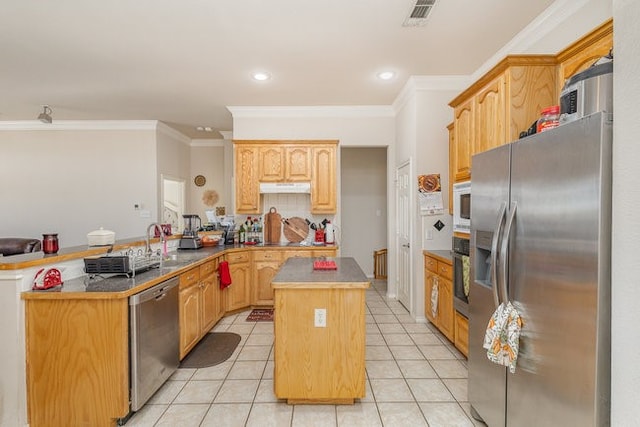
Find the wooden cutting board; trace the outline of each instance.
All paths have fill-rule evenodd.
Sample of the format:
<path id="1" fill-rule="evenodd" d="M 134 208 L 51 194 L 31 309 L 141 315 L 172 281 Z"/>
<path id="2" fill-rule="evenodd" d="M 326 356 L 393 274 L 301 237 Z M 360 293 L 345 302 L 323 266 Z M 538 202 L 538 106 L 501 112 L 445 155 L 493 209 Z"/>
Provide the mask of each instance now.
<path id="1" fill-rule="evenodd" d="M 284 220 L 283 231 L 285 238 L 293 243 L 298 243 L 306 239 L 308 235 L 309 231 L 309 227 L 307 223 L 303 218 L 297 217 L 291 217 L 291 218 Z"/>
<path id="2" fill-rule="evenodd" d="M 280 242 L 281 234 L 281 229 L 282 225 L 281 220 L 281 215 L 277 213 L 276 207 L 271 207 L 269 211 L 265 216 L 263 233 L 264 231 L 264 244 L 276 244 Z"/>

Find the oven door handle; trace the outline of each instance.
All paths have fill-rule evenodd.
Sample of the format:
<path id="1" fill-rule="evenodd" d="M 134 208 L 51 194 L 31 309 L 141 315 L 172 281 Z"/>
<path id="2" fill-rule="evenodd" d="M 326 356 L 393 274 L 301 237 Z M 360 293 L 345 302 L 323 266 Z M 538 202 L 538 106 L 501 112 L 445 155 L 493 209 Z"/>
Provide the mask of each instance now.
<path id="1" fill-rule="evenodd" d="M 499 268 L 497 260 L 498 256 L 498 242 L 504 218 L 506 213 L 507 203 L 503 202 L 500 207 L 499 213 L 497 217 L 496 225 L 494 228 L 494 233 L 492 238 L 491 251 L 491 286 L 493 293 L 495 308 L 499 307 L 500 301 L 498 291 L 498 268 Z"/>

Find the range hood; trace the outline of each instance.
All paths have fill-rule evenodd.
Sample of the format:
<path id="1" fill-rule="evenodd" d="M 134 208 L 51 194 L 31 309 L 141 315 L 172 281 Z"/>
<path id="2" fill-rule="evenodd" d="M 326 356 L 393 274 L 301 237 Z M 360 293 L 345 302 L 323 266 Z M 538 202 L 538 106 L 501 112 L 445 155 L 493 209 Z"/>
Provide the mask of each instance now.
<path id="1" fill-rule="evenodd" d="M 310 182 L 303 182 L 283 183 L 261 182 L 259 186 L 260 193 L 266 194 L 271 193 L 310 193 Z"/>

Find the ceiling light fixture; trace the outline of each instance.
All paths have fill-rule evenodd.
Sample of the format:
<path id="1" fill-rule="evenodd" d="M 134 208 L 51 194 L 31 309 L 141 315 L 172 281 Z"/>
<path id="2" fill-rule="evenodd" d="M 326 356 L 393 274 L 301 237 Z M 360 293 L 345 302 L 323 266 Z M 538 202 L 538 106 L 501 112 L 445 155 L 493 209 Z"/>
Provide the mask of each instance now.
<path id="1" fill-rule="evenodd" d="M 390 80 L 395 76 L 395 73 L 392 71 L 384 71 L 377 74 L 378 78 L 385 81 Z"/>
<path id="2" fill-rule="evenodd" d="M 267 72 L 255 72 L 252 74 L 252 78 L 257 81 L 265 81 L 270 79 L 271 77 L 271 75 Z"/>
<path id="3" fill-rule="evenodd" d="M 39 114 L 38 119 L 40 122 L 51 124 L 52 122 L 52 115 L 51 117 L 52 112 L 51 108 L 47 105 L 43 105 L 43 112 Z"/>

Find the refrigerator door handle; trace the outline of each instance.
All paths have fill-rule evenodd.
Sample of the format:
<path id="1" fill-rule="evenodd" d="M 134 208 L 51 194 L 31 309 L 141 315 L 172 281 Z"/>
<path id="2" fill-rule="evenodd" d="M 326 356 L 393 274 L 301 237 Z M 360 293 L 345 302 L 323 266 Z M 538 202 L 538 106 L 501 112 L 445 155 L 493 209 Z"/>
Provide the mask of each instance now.
<path id="1" fill-rule="evenodd" d="M 508 261 L 507 257 L 508 243 L 509 245 L 511 231 L 514 219 L 516 215 L 517 207 L 517 203 L 514 201 L 512 204 L 512 208 L 506 223 L 504 233 L 502 239 L 500 251 L 500 256 L 502 264 L 501 273 L 502 277 L 501 290 L 503 297 L 503 301 L 506 302 L 510 300 L 508 293 L 507 276 Z"/>
<path id="2" fill-rule="evenodd" d="M 497 309 L 500 303 L 498 292 L 498 267 L 497 263 L 498 247 L 498 241 L 503 221 L 506 213 L 507 203 L 503 202 L 501 205 L 492 239 L 491 252 L 491 282 L 494 300 L 495 308 Z"/>

